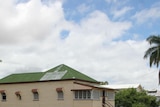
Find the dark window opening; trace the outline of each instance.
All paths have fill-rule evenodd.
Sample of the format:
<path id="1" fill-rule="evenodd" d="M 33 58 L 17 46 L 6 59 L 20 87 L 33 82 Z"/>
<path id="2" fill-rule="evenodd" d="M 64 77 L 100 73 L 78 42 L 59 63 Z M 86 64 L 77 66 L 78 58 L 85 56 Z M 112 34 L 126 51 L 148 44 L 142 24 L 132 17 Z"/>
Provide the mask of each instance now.
<path id="1" fill-rule="evenodd" d="M 57 92 L 58 96 L 58 99 L 64 99 L 64 96 L 63 91 L 59 91 Z"/>
<path id="2" fill-rule="evenodd" d="M 38 92 L 33 92 L 33 100 L 39 100 L 39 96 Z"/>
<path id="3" fill-rule="evenodd" d="M 19 100 L 23 99 L 22 98 L 20 94 L 18 94 L 16 95 Z"/>
<path id="4" fill-rule="evenodd" d="M 7 98 L 6 93 L 2 92 L 4 93 L 1 93 L 2 99 L 2 101 L 6 101 Z"/>

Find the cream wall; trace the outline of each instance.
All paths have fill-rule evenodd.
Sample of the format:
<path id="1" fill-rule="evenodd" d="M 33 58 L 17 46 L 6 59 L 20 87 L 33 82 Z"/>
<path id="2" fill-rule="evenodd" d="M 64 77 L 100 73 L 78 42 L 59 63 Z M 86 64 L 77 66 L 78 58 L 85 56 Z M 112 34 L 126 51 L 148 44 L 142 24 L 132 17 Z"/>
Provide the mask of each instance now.
<path id="1" fill-rule="evenodd" d="M 102 107 L 102 103 L 101 99 L 99 100 L 75 100 L 73 91 L 70 90 L 75 89 L 91 89 L 91 87 L 74 84 L 75 81 L 73 80 L 69 80 L 71 81 L 56 81 L 44 82 L 28 83 L 10 84 L 0 84 L 0 90 L 5 90 L 7 97 L 7 101 L 3 102 L 4 101 L 0 101 L 0 107 L 54 107 L 52 106 L 57 107 Z M 64 93 L 64 100 L 58 100 L 57 97 L 57 93 L 56 88 L 62 88 Z M 39 97 L 39 101 L 33 101 L 33 96 L 32 89 L 38 89 Z M 20 91 L 20 95 L 21 93 L 22 100 L 18 100 L 16 95 L 15 94 L 16 91 Z"/>
<path id="2" fill-rule="evenodd" d="M 71 102 L 73 98 L 73 95 L 71 91 L 70 91 L 73 86 L 73 82 L 71 81 L 60 81 L 56 82 L 40 82 L 34 83 L 16 84 L 12 84 L 0 85 L 0 90 L 5 90 L 7 97 L 7 101 L 5 102 L 0 102 L 0 107 L 17 107 L 18 104 L 18 107 L 53 107 L 53 105 L 58 106 L 56 107 L 61 107 L 65 105 L 66 107 L 70 107 L 71 106 Z M 57 93 L 56 88 L 60 88 L 58 87 L 62 87 L 64 91 L 64 100 L 57 100 Z M 33 101 L 33 96 L 32 89 L 38 89 L 39 97 L 39 101 Z M 22 100 L 18 100 L 15 94 L 16 91 L 20 91 L 21 92 Z M 11 105 L 13 106 L 10 106 Z"/>

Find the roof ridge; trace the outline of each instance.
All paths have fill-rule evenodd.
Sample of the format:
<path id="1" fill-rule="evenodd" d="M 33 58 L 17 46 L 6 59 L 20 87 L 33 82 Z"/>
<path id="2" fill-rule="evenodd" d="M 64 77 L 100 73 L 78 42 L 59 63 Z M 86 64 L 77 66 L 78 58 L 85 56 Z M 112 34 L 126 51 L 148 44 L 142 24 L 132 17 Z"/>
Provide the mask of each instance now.
<path id="1" fill-rule="evenodd" d="M 59 65 L 55 71 L 55 72 L 60 70 L 64 65 L 62 64 L 60 65 Z"/>

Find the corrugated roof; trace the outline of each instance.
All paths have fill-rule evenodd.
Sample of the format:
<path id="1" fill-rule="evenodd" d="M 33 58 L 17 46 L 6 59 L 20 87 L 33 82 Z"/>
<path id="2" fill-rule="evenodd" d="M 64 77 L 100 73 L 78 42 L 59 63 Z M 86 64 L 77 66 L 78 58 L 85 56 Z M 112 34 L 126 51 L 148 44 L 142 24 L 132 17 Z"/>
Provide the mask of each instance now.
<path id="1" fill-rule="evenodd" d="M 12 74 L 8 76 L 1 79 L 0 82 L 1 83 L 12 83 L 27 82 L 43 81 L 52 80 L 59 80 L 72 79 L 76 79 L 88 81 L 93 82 L 97 82 L 96 80 L 76 70 L 75 70 L 72 68 L 63 64 L 60 65 L 45 72 L 42 72 L 28 73 Z"/>
<path id="2" fill-rule="evenodd" d="M 116 90 L 122 89 L 135 88 L 141 87 L 141 85 L 139 84 L 118 84 L 116 85 L 102 85 L 102 86 L 107 88 L 118 89 Z"/>
<path id="3" fill-rule="evenodd" d="M 42 72 L 37 72 L 33 73 L 24 73 L 16 74 L 12 74 L 1 79 L 0 82 L 1 83 L 9 83 L 24 82 L 39 81 L 39 77 L 40 78 L 45 74 Z"/>

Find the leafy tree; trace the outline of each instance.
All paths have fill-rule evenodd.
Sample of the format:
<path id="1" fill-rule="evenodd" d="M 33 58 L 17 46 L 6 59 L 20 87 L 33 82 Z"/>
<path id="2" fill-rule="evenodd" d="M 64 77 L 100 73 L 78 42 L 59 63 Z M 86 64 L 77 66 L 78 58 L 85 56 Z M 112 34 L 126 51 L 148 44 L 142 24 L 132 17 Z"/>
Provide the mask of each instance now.
<path id="1" fill-rule="evenodd" d="M 136 103 L 132 104 L 132 107 L 145 107 L 147 106 L 143 103 Z"/>
<path id="2" fill-rule="evenodd" d="M 145 59 L 149 57 L 150 68 L 151 67 L 153 66 L 151 65 L 156 65 L 157 67 L 158 68 L 160 60 L 160 35 L 157 36 L 153 35 L 149 37 L 145 40 L 147 40 L 151 46 L 145 53 L 144 57 Z M 160 83 L 160 70 L 159 73 L 158 77 L 159 75 L 159 85 Z"/>
<path id="3" fill-rule="evenodd" d="M 122 90 L 116 93 L 115 99 L 115 103 L 116 107 L 158 107 L 158 102 L 156 101 L 156 97 L 147 95 L 147 93 L 145 91 L 139 92 L 136 91 L 136 89 L 130 88 L 128 89 Z"/>
<path id="4" fill-rule="evenodd" d="M 158 67 L 159 66 L 160 58 L 160 36 L 153 36 L 155 35 L 148 37 L 146 40 L 150 43 L 151 47 L 145 52 L 144 58 L 148 58 L 149 57 L 150 66 L 151 68 L 152 64 L 157 66 Z"/>

